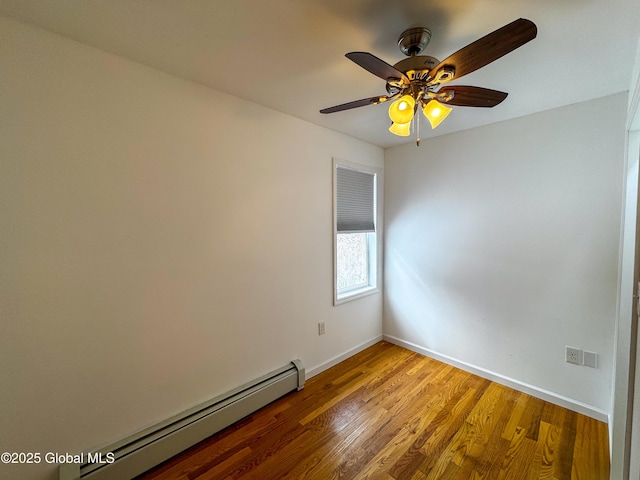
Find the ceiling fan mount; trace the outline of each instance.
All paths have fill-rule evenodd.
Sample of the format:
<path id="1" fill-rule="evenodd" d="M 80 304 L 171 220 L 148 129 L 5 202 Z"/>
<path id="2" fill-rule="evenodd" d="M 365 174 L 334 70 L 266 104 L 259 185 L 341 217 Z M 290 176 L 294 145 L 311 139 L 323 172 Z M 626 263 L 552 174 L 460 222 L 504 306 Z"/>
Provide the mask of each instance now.
<path id="1" fill-rule="evenodd" d="M 520 18 L 500 28 L 459 50 L 442 61 L 430 56 L 420 55 L 431 39 L 431 31 L 425 27 L 416 27 L 405 30 L 398 39 L 398 47 L 408 57 L 392 65 L 367 52 L 350 52 L 345 56 L 371 73 L 386 81 L 387 95 L 371 97 L 319 110 L 323 115 L 393 100 L 389 110 L 392 125 L 389 130 L 396 135 L 408 136 L 415 117 L 419 129 L 419 116 L 415 114 L 420 107 L 434 129 L 452 110 L 447 106 L 486 107 L 495 107 L 507 97 L 507 93 L 480 87 L 455 85 L 443 87 L 445 83 L 457 79 L 489 64 L 537 37 L 537 26 L 529 20 Z"/>
<path id="2" fill-rule="evenodd" d="M 402 53 L 408 56 L 412 56 L 420 54 L 429 43 L 431 38 L 431 30 L 425 27 L 416 27 L 405 30 L 400 36 L 398 40 L 398 46 Z"/>

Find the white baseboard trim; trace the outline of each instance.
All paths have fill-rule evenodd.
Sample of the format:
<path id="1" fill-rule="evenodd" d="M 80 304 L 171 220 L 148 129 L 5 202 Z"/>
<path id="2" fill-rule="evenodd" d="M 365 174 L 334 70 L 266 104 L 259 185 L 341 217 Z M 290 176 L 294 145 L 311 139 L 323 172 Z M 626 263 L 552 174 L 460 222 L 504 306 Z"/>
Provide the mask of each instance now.
<path id="1" fill-rule="evenodd" d="M 383 339 L 389 342 L 420 354 L 451 365 L 471 373 L 535 397 L 588 416 L 597 420 L 607 423 L 609 422 L 609 413 L 603 410 L 570 398 L 526 383 L 473 365 L 439 353 L 405 340 L 389 335 L 384 334 Z"/>
<path id="2" fill-rule="evenodd" d="M 383 340 L 383 336 L 379 335 L 339 355 L 332 358 L 326 362 L 312 368 L 306 369 L 306 378 L 310 378 L 332 367 L 354 355 Z"/>

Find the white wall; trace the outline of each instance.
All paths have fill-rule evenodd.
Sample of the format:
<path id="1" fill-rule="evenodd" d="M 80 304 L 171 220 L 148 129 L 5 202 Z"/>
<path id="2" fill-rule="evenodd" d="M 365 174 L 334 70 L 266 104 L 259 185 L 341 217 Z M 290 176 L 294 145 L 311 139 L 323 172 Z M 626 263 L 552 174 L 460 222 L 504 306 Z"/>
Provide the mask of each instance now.
<path id="1" fill-rule="evenodd" d="M 383 331 L 401 342 L 445 358 L 602 418 L 610 412 L 623 184 L 627 97 L 625 93 L 424 141 L 419 149 L 410 144 L 385 151 L 385 299 Z M 564 347 L 568 345 L 599 353 L 599 368 L 595 369 L 564 363 Z"/>
<path id="2" fill-rule="evenodd" d="M 381 335 L 382 295 L 378 294 L 338 307 L 332 307 L 332 157 L 383 167 L 382 149 L 16 22 L 0 17 L 0 364 L 0 452 L 77 452 L 105 445 L 298 358 L 311 370 Z M 56 479 L 55 465 L 0 466 L 0 478 Z M 326 322 L 326 336 L 317 336 L 318 321 Z"/>

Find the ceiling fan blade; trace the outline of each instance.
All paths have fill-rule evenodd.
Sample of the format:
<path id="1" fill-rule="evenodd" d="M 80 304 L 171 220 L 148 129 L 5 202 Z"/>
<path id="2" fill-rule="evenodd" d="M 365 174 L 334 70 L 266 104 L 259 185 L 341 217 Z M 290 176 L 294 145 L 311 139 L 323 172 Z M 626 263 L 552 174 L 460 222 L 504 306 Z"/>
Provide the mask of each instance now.
<path id="1" fill-rule="evenodd" d="M 394 79 L 401 79 L 405 84 L 409 84 L 410 82 L 406 75 L 387 63 L 372 54 L 365 52 L 351 52 L 344 55 L 348 58 L 371 73 L 385 80 Z"/>
<path id="2" fill-rule="evenodd" d="M 453 93 L 453 97 L 450 101 L 442 102 L 448 105 L 458 106 L 479 107 L 493 107 L 501 103 L 508 95 L 508 93 L 480 87 L 470 86 L 447 86 L 441 88 L 437 93 L 446 95 L 449 92 Z"/>
<path id="3" fill-rule="evenodd" d="M 535 38 L 537 34 L 537 26 L 529 20 L 521 18 L 510 23 L 487 35 L 459 50 L 438 64 L 433 70 L 432 78 L 437 78 L 440 70 L 446 67 L 453 67 L 455 71 L 453 77 L 444 75 L 439 83 L 444 83 L 448 81 L 462 77 L 500 58 Z"/>
<path id="4" fill-rule="evenodd" d="M 372 97 L 350 102 L 343 104 L 327 108 L 320 110 L 320 113 L 327 114 L 351 109 L 373 104 L 377 104 L 381 102 L 381 96 Z M 387 97 L 382 97 L 383 99 Z"/>

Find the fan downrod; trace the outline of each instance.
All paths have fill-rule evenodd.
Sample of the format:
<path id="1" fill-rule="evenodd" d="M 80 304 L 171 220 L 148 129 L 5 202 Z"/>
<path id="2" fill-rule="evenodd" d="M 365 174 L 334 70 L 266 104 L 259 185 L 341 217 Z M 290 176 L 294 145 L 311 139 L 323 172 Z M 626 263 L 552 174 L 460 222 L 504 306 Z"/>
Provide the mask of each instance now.
<path id="1" fill-rule="evenodd" d="M 398 40 L 398 46 L 402 53 L 410 57 L 420 54 L 428 44 L 431 38 L 431 30 L 425 27 L 416 27 L 405 30 L 400 36 Z"/>

